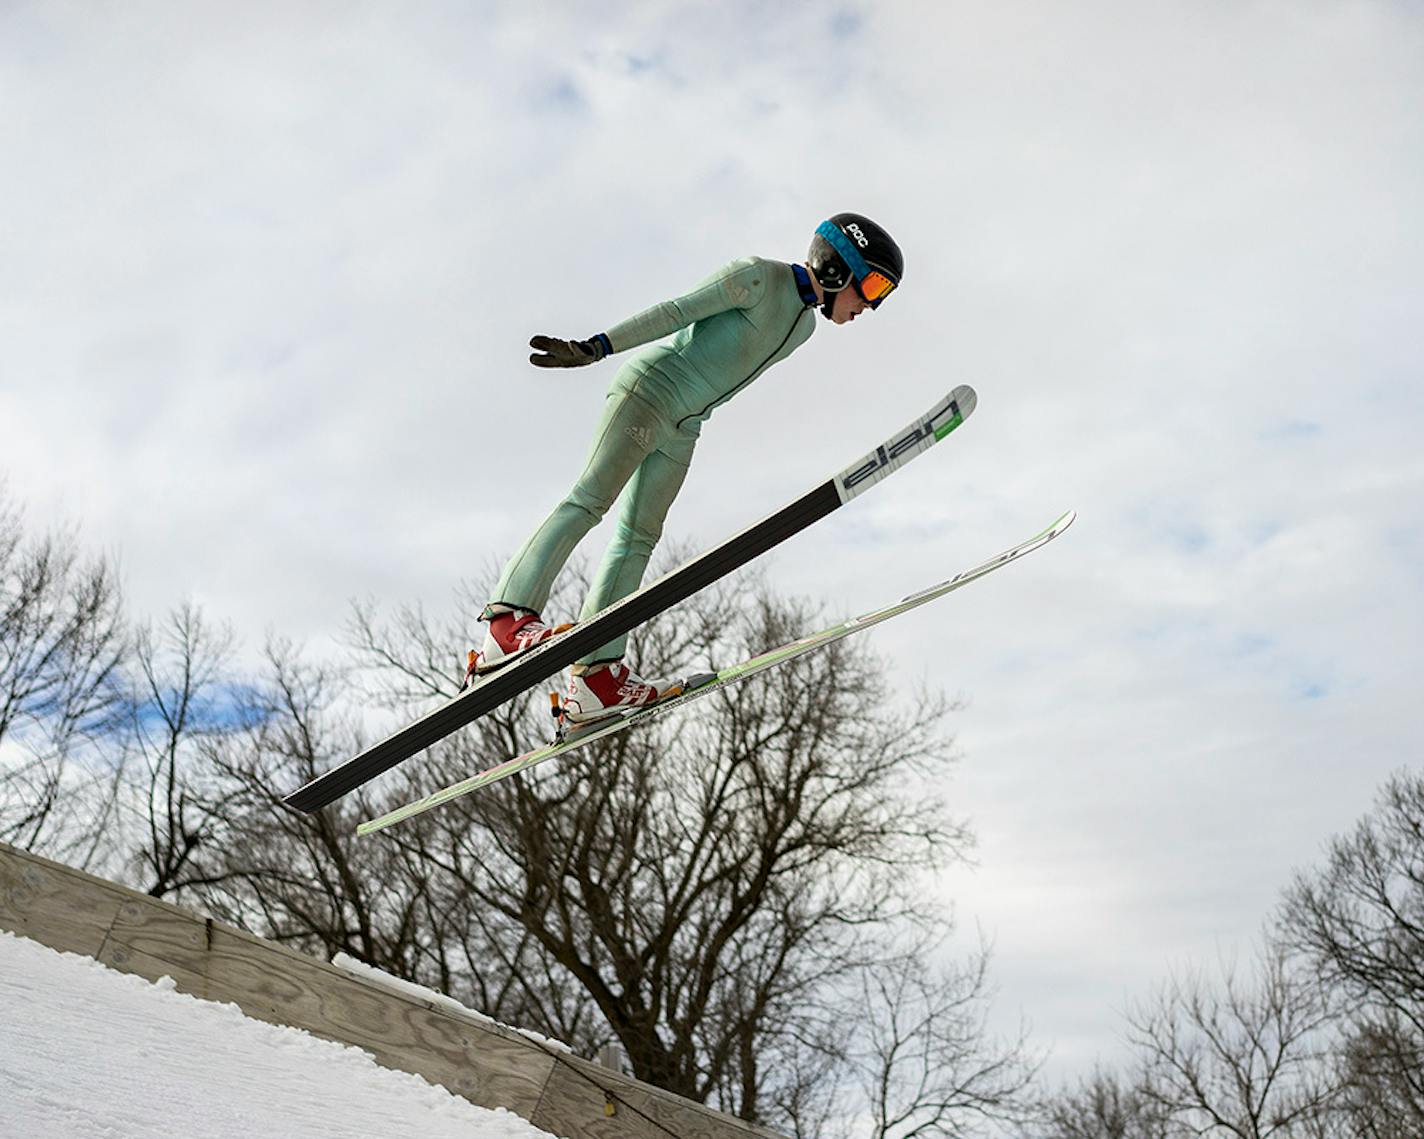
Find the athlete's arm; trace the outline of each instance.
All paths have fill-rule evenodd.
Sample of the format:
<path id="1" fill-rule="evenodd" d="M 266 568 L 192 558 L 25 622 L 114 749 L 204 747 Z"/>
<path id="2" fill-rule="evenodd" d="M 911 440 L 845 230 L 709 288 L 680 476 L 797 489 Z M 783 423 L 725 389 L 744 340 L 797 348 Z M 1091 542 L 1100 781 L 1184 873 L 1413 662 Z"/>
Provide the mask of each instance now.
<path id="1" fill-rule="evenodd" d="M 606 334 L 612 351 L 621 352 L 662 338 L 703 319 L 734 308 L 747 308 L 756 303 L 764 293 L 766 270 L 764 265 L 744 259 L 730 263 L 689 293 L 653 306 L 611 327 Z"/>
<path id="2" fill-rule="evenodd" d="M 592 363 L 614 352 L 621 352 L 658 340 L 698 321 L 731 309 L 752 307 L 764 294 L 767 271 L 765 264 L 743 258 L 728 265 L 687 294 L 660 303 L 633 316 L 586 340 L 575 342 L 536 335 L 529 344 L 538 351 L 530 356 L 531 362 L 541 367 L 576 367 Z"/>

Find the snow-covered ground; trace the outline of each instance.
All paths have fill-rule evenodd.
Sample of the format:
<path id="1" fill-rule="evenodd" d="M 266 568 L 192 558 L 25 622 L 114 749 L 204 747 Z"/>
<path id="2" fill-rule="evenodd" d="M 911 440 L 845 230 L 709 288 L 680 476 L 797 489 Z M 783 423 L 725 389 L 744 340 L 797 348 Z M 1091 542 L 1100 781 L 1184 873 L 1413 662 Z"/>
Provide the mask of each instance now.
<path id="1" fill-rule="evenodd" d="M 109 969 L 86 957 L 58 953 L 35 942 L 0 931 L 0 1135 L 26 1139 L 243 1139 L 256 1135 L 287 1139 L 416 1136 L 426 1139 L 546 1139 L 548 1134 L 509 1112 L 480 1108 L 415 1076 L 378 1067 L 368 1053 L 245 1017 L 235 1005 L 206 1002 L 177 992 L 171 979 L 154 983 Z"/>

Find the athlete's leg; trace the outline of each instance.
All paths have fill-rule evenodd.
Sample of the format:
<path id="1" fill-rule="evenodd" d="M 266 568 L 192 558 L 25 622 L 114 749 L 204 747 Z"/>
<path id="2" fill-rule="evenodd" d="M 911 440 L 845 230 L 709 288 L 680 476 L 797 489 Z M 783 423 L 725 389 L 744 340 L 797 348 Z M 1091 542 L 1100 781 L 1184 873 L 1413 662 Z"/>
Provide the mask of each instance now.
<path id="1" fill-rule="evenodd" d="M 633 393 L 612 390 L 606 399 L 584 471 L 568 495 L 554 509 L 505 568 L 492 595 L 491 604 L 542 612 L 556 577 L 577 544 L 604 515 L 639 466 L 672 429 L 667 417 L 648 401 Z"/>
<path id="2" fill-rule="evenodd" d="M 666 516 L 685 479 L 696 440 L 696 434 L 677 432 L 666 444 L 646 457 L 629 480 L 620 500 L 616 530 L 592 583 L 579 620 L 585 620 L 639 587 L 654 548 L 661 536 Z M 586 664 L 622 658 L 628 638 L 624 635 L 586 655 L 579 663 Z"/>

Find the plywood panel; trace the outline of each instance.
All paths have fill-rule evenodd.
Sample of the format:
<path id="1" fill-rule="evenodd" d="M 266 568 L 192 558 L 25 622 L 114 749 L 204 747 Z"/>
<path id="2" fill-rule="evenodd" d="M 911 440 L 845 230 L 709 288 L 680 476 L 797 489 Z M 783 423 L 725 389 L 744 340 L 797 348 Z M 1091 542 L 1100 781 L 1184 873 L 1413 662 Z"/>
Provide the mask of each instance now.
<path id="1" fill-rule="evenodd" d="M 550 1076 L 532 1123 L 556 1133 L 575 1133 L 586 1139 L 670 1139 L 670 1133 L 678 1139 L 780 1139 L 772 1133 L 573 1056 L 562 1058 Z"/>
<path id="2" fill-rule="evenodd" d="M 0 928 L 31 938 L 60 951 L 97 957 L 109 926 L 124 898 L 123 893 L 99 888 L 99 880 L 45 860 L 22 855 L 13 848 L 0 843 Z M 90 881 L 92 888 L 76 888 L 76 878 Z"/>

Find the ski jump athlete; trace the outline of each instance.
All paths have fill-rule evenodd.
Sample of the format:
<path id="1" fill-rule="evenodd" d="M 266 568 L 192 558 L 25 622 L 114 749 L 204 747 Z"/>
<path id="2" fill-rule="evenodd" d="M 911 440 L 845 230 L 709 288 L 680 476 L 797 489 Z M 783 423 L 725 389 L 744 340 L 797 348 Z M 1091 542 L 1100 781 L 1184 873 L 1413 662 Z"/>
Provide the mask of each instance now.
<path id="1" fill-rule="evenodd" d="M 669 509 L 684 480 L 702 425 L 713 411 L 810 338 L 815 326 L 813 307 L 838 326 L 879 305 L 901 282 L 904 262 L 899 247 L 885 230 L 861 214 L 839 213 L 817 227 L 805 265 L 748 257 L 730 262 L 684 296 L 661 303 L 583 341 L 532 337 L 530 363 L 545 368 L 581 367 L 621 352 L 675 335 L 627 360 L 611 381 L 584 472 L 505 568 L 480 619 L 489 625 L 481 652 L 472 655 L 468 684 L 571 626 L 551 627 L 540 618 L 555 578 L 577 544 L 622 494 L 616 531 L 592 582 L 579 619 L 587 619 L 638 588 Z M 636 677 L 624 661 L 626 634 L 574 663 L 563 710 L 571 722 L 579 723 L 677 694 L 679 687 Z"/>

